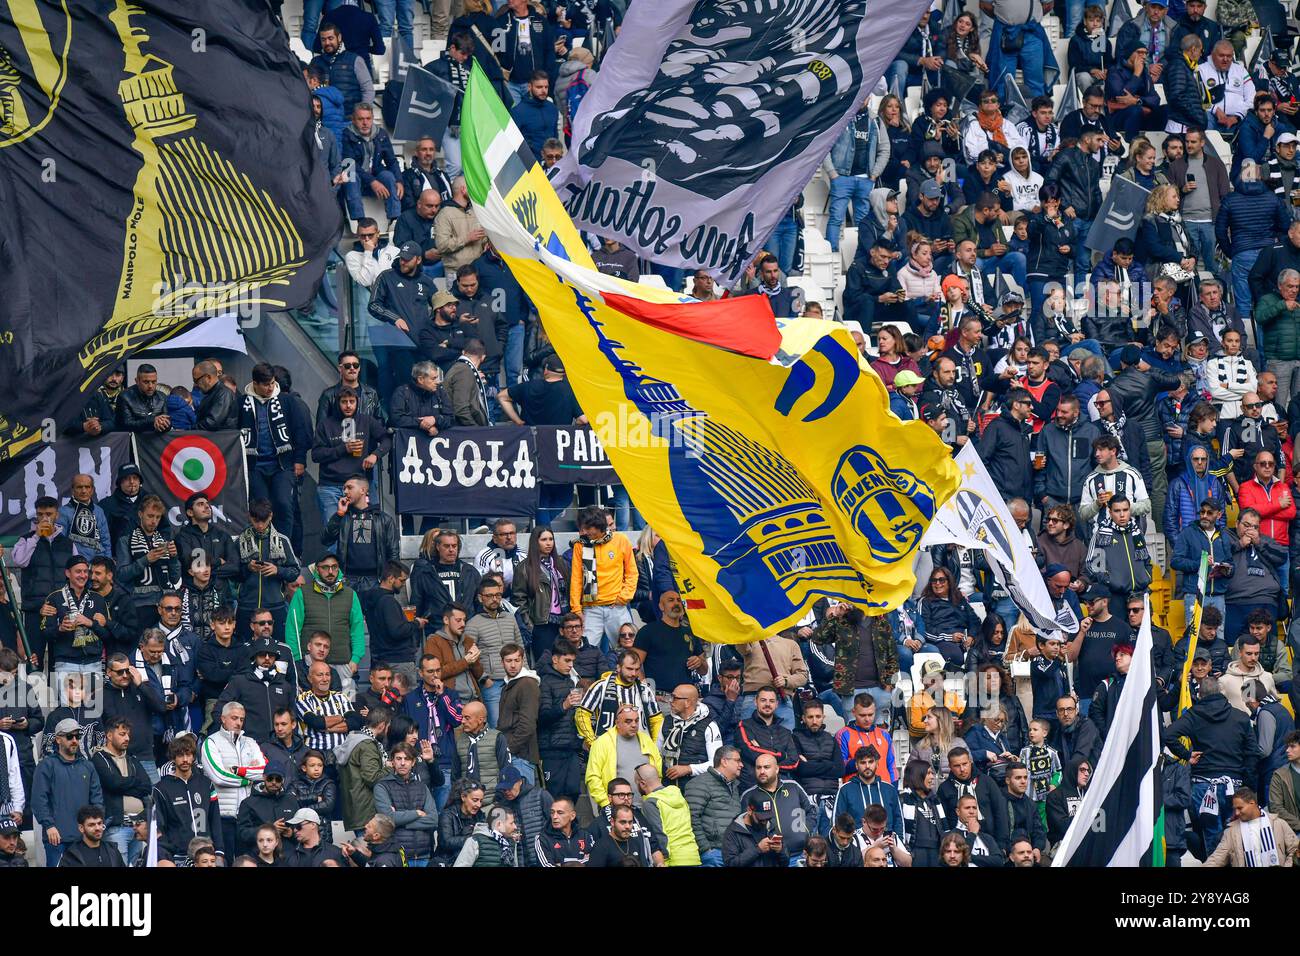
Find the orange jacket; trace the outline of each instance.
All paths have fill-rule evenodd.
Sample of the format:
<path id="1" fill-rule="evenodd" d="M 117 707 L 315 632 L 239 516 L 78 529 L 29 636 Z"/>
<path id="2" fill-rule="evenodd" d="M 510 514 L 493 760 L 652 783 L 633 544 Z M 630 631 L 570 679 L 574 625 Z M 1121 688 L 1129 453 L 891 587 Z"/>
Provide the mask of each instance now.
<path id="1" fill-rule="evenodd" d="M 585 606 L 629 605 L 635 595 L 638 579 L 638 571 L 632 544 L 624 533 L 614 532 L 609 541 L 597 546 L 596 559 L 597 593 L 594 601 L 584 596 L 583 579 L 584 572 L 583 555 L 588 545 L 581 537 L 574 539 L 571 567 L 570 606 L 575 612 Z"/>
<path id="2" fill-rule="evenodd" d="M 1238 498 L 1240 508 L 1254 508 L 1261 515 L 1260 533 L 1286 548 L 1289 544 L 1289 521 L 1296 516 L 1295 489 L 1281 480 L 1275 480 L 1267 490 L 1255 477 L 1239 485 Z M 1289 496 L 1286 507 L 1279 503 L 1284 492 Z"/>

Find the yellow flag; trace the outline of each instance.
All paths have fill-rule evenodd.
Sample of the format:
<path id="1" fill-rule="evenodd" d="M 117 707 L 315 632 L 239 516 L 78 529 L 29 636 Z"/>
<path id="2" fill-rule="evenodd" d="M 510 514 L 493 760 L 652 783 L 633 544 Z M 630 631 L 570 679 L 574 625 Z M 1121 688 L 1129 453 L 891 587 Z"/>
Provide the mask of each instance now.
<path id="1" fill-rule="evenodd" d="M 479 221 L 536 307 L 581 405 L 635 504 L 666 544 L 675 561 L 677 582 L 697 633 L 712 642 L 748 642 L 797 624 L 820 596 L 849 601 L 876 615 L 898 606 L 913 589 L 915 550 L 936 509 L 956 490 L 959 475 L 944 443 L 922 422 L 903 423 L 889 412 L 885 385 L 864 364 L 846 329 L 810 318 L 775 322 L 764 296 L 743 296 L 706 304 L 597 273 L 574 226 L 484 77 L 473 72 L 463 108 L 462 146 L 465 174 Z"/>

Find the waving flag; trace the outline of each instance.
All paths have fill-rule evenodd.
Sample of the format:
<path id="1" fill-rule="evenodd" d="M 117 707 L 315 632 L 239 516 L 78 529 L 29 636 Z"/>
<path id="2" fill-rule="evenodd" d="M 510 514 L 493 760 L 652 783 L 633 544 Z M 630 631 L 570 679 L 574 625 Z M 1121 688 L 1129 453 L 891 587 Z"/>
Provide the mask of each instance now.
<path id="1" fill-rule="evenodd" d="M 967 443 L 955 458 L 962 477 L 961 487 L 939 510 L 921 542 L 923 547 L 946 543 L 984 550 L 995 576 L 1037 630 L 1044 633 L 1060 631 L 1073 636 L 1079 630 L 1079 621 L 1068 602 L 1056 610 L 1034 559 L 1008 508 L 973 444 Z"/>
<path id="2" fill-rule="evenodd" d="M 1150 596 L 1146 596 L 1143 621 L 1116 711 L 1109 725 L 1106 740 L 1086 793 L 1052 862 L 1052 866 L 1113 867 L 1163 866 L 1161 775 L 1158 760 L 1161 750 L 1160 715 L 1157 705 L 1153 668 Z"/>
<path id="3" fill-rule="evenodd" d="M 632 499 L 666 543 L 676 563 L 678 585 L 698 631 L 721 643 L 752 641 L 797 623 L 822 595 L 847 600 L 877 615 L 897 606 L 913 588 L 913 554 L 935 510 L 956 487 L 956 468 L 933 432 L 921 423 L 903 423 L 889 413 L 884 383 L 863 364 L 846 330 L 818 320 L 775 321 L 764 296 L 743 296 L 705 304 L 603 275 L 595 270 L 574 226 L 482 72 L 474 69 L 466 96 L 462 129 L 464 172 L 479 221 L 539 311 L 550 339 L 564 361 L 573 389 Z"/>
<path id="4" fill-rule="evenodd" d="M 574 122 L 571 151 L 561 160 L 554 182 L 575 222 L 586 231 L 618 241 L 655 262 L 710 271 L 724 286 L 732 286 L 757 254 L 915 28 L 929 0 L 671 0 L 630 4 L 619 38 L 601 62 L 599 74 Z"/>
<path id="5" fill-rule="evenodd" d="M 315 145 L 310 104 L 298 60 L 289 50 L 284 28 L 266 0 L 210 0 L 187 3 L 129 0 L 71 3 L 66 0 L 0 0 L 0 206 L 7 222 L 0 243 L 0 473 L 10 470 L 3 461 L 34 451 L 47 433 L 73 421 L 94 389 L 128 358 L 214 316 L 245 316 L 296 308 L 313 298 L 342 220 Z"/>

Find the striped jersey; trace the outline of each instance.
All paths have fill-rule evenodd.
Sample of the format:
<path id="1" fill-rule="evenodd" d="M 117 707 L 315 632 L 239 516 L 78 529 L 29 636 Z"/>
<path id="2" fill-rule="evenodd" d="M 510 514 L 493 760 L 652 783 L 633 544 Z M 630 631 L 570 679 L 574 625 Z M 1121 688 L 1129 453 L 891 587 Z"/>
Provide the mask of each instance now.
<path id="1" fill-rule="evenodd" d="M 321 698 L 310 689 L 299 694 L 296 700 L 296 711 L 299 717 L 299 728 L 308 748 L 330 752 L 347 737 L 347 731 L 333 732 L 310 729 L 303 720 L 304 715 L 311 714 L 321 717 L 337 716 L 345 717 L 354 710 L 353 705 L 343 693 L 338 691 L 330 691 L 325 698 Z"/>
<path id="2" fill-rule="evenodd" d="M 652 734 L 651 719 L 660 715 L 660 710 L 648 683 L 641 681 L 629 685 L 621 684 L 614 672 L 610 672 L 592 684 L 578 706 L 591 714 L 593 728 L 596 738 L 614 726 L 618 710 L 625 705 L 637 708 L 641 717 L 640 729 Z"/>

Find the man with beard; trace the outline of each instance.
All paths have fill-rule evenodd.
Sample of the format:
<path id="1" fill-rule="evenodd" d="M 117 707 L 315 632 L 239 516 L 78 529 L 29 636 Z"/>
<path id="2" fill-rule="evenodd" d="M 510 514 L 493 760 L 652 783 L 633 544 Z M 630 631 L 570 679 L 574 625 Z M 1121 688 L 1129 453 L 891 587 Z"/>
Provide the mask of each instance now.
<path id="1" fill-rule="evenodd" d="M 1007 818 L 1004 793 L 991 778 L 977 774 L 970 752 L 964 747 L 954 747 L 948 754 L 949 777 L 937 787 L 937 795 L 944 806 L 945 814 L 951 819 L 961 820 L 961 801 L 970 798 L 976 801 L 975 816 L 984 835 L 997 846 L 1000 854 L 1007 845 L 1010 835 L 1004 829 Z"/>
<path id="2" fill-rule="evenodd" d="M 83 434 L 94 437 L 118 430 L 117 417 L 117 406 L 122 393 L 126 375 L 125 367 L 118 367 L 109 373 L 104 383 L 92 393 L 81 413 L 81 419 L 66 430 L 67 434 Z"/>
<path id="3" fill-rule="evenodd" d="M 945 354 L 937 359 L 920 395 L 919 404 L 922 411 L 928 408 L 942 410 L 947 419 L 948 427 L 940 437 L 956 450 L 967 443 L 976 431 L 976 423 L 973 412 L 976 406 L 967 404 L 966 395 L 957 383 L 958 374 L 956 361 Z"/>
<path id="4" fill-rule="evenodd" d="M 188 521 L 176 531 L 174 536 L 183 581 L 188 586 L 194 585 L 193 568 L 197 563 L 211 568 L 211 579 L 217 587 L 224 591 L 229 591 L 240 574 L 238 557 L 233 538 L 226 532 L 213 524 L 213 509 L 208 496 L 202 493 L 194 493 L 186 499 L 183 507 Z"/>
<path id="5" fill-rule="evenodd" d="M 119 467 L 116 477 L 114 494 L 99 503 L 108 521 L 110 538 L 115 543 L 138 524 L 138 502 L 142 492 L 142 479 L 139 467 L 133 463 L 126 463 Z"/>

